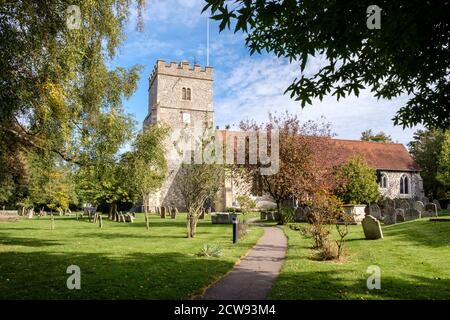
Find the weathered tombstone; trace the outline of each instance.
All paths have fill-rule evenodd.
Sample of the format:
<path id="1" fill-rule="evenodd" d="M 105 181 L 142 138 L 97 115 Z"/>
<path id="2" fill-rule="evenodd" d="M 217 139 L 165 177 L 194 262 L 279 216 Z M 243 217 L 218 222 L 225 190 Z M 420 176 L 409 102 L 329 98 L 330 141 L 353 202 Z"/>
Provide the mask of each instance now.
<path id="1" fill-rule="evenodd" d="M 422 214 L 423 217 L 437 217 L 438 215 L 437 207 L 436 204 L 432 203 L 429 203 L 425 205 L 425 212 L 423 213 Z"/>
<path id="2" fill-rule="evenodd" d="M 160 215 L 160 208 L 159 207 L 155 207 L 155 213 L 158 215 Z"/>
<path id="3" fill-rule="evenodd" d="M 305 211 L 303 207 L 297 207 L 294 213 L 294 221 L 296 222 L 300 222 L 305 221 Z"/>
<path id="4" fill-rule="evenodd" d="M 423 203 L 424 202 L 419 201 L 415 201 L 413 205 L 413 208 L 417 210 L 421 213 L 423 213 L 425 211 L 425 207 Z"/>
<path id="5" fill-rule="evenodd" d="M 400 208 L 402 208 L 406 213 L 406 209 L 407 210 L 411 208 L 410 203 L 406 200 L 401 200 L 400 204 Z"/>
<path id="6" fill-rule="evenodd" d="M 379 220 L 381 219 L 381 212 L 380 207 L 376 204 L 372 204 L 374 205 L 367 206 L 369 207 L 368 212 L 369 210 L 369 215 L 373 216 L 374 217 Z"/>
<path id="7" fill-rule="evenodd" d="M 260 214 L 260 220 L 266 220 L 266 212 L 265 211 L 261 211 Z"/>
<path id="8" fill-rule="evenodd" d="M 395 209 L 391 208 L 393 209 L 389 211 L 386 210 L 384 213 L 384 224 L 387 225 L 396 224 L 397 220 L 397 214 L 395 210 Z"/>
<path id="9" fill-rule="evenodd" d="M 32 219 L 34 214 L 34 210 L 33 208 L 29 208 L 27 213 L 27 217 L 28 219 Z"/>
<path id="10" fill-rule="evenodd" d="M 411 209 L 406 210 L 404 215 L 405 221 L 409 221 L 422 218 L 421 217 L 421 213 L 416 209 L 411 208 Z"/>
<path id="11" fill-rule="evenodd" d="M 404 210 L 400 208 L 396 208 L 398 209 L 395 209 L 396 218 L 397 222 L 403 222 L 405 221 L 404 214 Z"/>
<path id="12" fill-rule="evenodd" d="M 362 225 L 363 229 L 366 239 L 371 240 L 382 239 L 383 237 L 382 228 L 381 230 L 380 222 L 374 217 L 370 215 L 367 215 L 362 221 Z"/>
<path id="13" fill-rule="evenodd" d="M 165 218 L 166 216 L 166 208 L 164 207 L 160 207 L 160 214 L 161 218 Z"/>
<path id="14" fill-rule="evenodd" d="M 215 213 L 211 214 L 211 220 L 212 224 L 228 224 L 232 223 L 232 217 L 236 217 L 236 214 L 225 213 L 217 212 L 219 213 Z"/>
<path id="15" fill-rule="evenodd" d="M 434 203 L 436 206 L 438 211 L 442 210 L 441 206 L 438 200 L 437 201 L 436 199 L 431 202 Z"/>
<path id="16" fill-rule="evenodd" d="M 276 220 L 274 218 L 274 212 L 272 211 L 268 212 L 267 211 L 266 216 L 268 221 L 272 221 Z"/>
<path id="17" fill-rule="evenodd" d="M 178 211 L 176 207 L 173 207 L 171 211 L 171 218 L 174 219 L 176 218 Z"/>
<path id="18" fill-rule="evenodd" d="M 422 200 L 423 204 L 426 205 L 429 203 L 429 198 L 427 197 L 423 197 Z"/>

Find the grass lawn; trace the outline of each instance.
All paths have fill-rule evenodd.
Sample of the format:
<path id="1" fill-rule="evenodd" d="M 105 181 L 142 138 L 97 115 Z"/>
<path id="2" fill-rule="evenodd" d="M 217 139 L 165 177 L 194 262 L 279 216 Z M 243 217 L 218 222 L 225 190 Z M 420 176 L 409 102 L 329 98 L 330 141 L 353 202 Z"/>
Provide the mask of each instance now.
<path id="1" fill-rule="evenodd" d="M 301 236 L 299 232 L 283 227 L 289 239 L 289 246 L 287 259 L 271 293 L 271 298 L 276 299 L 450 299 L 450 222 L 430 222 L 428 217 L 423 219 L 383 227 L 384 239 L 376 240 L 365 240 L 361 226 L 350 226 L 350 231 L 346 245 L 346 261 L 340 263 L 332 262 L 322 262 L 315 260 L 315 251 L 311 249 L 312 241 Z M 366 284 L 367 278 L 371 275 L 365 272 L 370 265 L 378 265 L 381 269 L 381 290 L 368 290 Z M 444 210 L 439 215 L 450 215 L 449 210 Z"/>
<path id="2" fill-rule="evenodd" d="M 151 214 L 150 230 L 145 230 L 143 215 L 139 214 L 133 224 L 104 221 L 103 229 L 85 220 L 76 221 L 75 217 L 55 217 L 56 230 L 50 230 L 50 217 L 44 217 L 31 220 L 23 219 L 16 222 L 0 222 L 0 299 L 177 299 L 190 298 L 230 270 L 238 259 L 252 247 L 263 233 L 262 228 L 252 227 L 248 235 L 236 245 L 232 244 L 232 225 L 212 225 L 209 218 L 199 223 L 195 239 L 186 239 L 185 214 L 180 214 L 176 220 L 162 218 Z M 67 290 L 66 281 L 70 274 L 66 274 L 67 267 L 72 264 L 81 267 L 81 290 Z M 218 258 L 203 258 L 195 255 L 205 244 L 218 245 L 223 249 L 223 255 Z"/>

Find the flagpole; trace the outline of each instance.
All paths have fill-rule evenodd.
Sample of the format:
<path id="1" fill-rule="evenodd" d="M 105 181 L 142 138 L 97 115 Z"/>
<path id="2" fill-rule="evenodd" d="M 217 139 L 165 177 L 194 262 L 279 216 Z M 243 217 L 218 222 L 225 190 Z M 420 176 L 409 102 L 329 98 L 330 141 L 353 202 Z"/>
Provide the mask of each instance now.
<path id="1" fill-rule="evenodd" d="M 210 48 L 209 43 L 210 34 L 209 25 L 209 17 L 207 17 L 207 23 L 206 42 L 206 66 L 209 66 L 209 52 Z"/>

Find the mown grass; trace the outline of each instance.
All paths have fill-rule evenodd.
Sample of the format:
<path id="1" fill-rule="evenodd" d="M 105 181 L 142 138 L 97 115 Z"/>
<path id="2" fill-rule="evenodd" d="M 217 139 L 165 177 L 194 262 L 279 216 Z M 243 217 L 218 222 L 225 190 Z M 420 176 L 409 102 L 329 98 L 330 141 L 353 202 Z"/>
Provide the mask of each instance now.
<path id="1" fill-rule="evenodd" d="M 248 235 L 237 244 L 233 245 L 231 225 L 212 225 L 209 218 L 200 221 L 195 239 L 187 239 L 185 226 L 186 214 L 180 214 L 175 221 L 169 218 L 163 219 L 154 215 L 150 217 L 150 230 L 146 230 L 143 215 L 139 214 L 133 224 L 113 222 L 104 219 L 104 225 L 102 229 L 86 220 L 77 221 L 74 217 L 55 217 L 55 230 L 50 229 L 51 225 L 49 217 L 36 218 L 32 220 L 22 219 L 17 222 L 0 223 L 0 299 L 183 299 L 201 293 L 202 289 L 229 271 L 238 259 L 252 247 L 263 233 L 262 228 L 252 227 Z M 66 272 L 68 265 L 78 265 L 81 269 L 81 290 L 68 290 L 66 286 L 67 278 L 71 275 Z M 196 253 L 206 244 L 219 245 L 223 250 L 223 255 L 218 258 L 197 257 Z"/>
<path id="2" fill-rule="evenodd" d="M 304 238 L 298 231 L 294 231 L 285 226 L 284 230 L 289 239 L 289 247 L 286 261 L 271 293 L 271 298 L 276 299 L 450 299 L 450 222 L 430 222 L 428 217 L 423 219 L 383 227 L 384 239 L 376 240 L 365 240 L 361 226 L 350 226 L 350 231 L 345 245 L 346 255 L 343 262 L 328 262 L 318 261 L 315 257 L 315 251 L 311 249 L 312 240 Z M 366 269 L 372 265 L 380 266 L 381 272 L 381 289 L 368 290 L 366 282 L 369 276 Z M 449 214 L 448 210 L 440 211 L 440 216 Z"/>

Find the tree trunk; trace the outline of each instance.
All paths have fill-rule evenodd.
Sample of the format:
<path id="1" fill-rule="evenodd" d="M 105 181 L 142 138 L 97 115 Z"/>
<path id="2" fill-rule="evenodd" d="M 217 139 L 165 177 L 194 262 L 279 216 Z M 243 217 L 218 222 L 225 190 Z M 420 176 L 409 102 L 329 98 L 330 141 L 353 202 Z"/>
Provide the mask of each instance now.
<path id="1" fill-rule="evenodd" d="M 113 204 L 110 204 L 109 207 L 108 218 L 109 220 L 113 220 Z"/>

